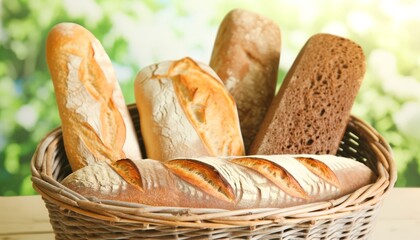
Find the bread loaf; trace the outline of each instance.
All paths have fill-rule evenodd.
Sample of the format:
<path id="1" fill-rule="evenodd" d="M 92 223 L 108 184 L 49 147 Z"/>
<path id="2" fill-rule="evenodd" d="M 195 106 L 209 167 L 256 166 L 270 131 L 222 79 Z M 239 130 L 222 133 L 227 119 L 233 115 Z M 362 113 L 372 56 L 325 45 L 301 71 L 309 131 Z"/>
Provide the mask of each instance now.
<path id="1" fill-rule="evenodd" d="M 371 170 L 363 164 L 354 160 L 330 155 L 272 155 L 270 156 L 218 157 L 208 157 L 184 159 L 175 159 L 164 162 L 153 160 L 121 160 L 111 164 L 100 163 L 83 168 L 66 177 L 62 182 L 63 185 L 87 197 L 133 202 L 155 206 L 170 206 L 174 207 L 235 209 L 256 208 L 277 208 L 293 206 L 307 203 L 331 200 L 352 192 L 361 187 L 370 183 L 374 176 Z"/>
<path id="2" fill-rule="evenodd" d="M 314 154 L 331 154 L 335 155 L 348 123 L 352 106 L 362 81 L 365 71 L 365 60 L 363 52 L 360 46 L 348 39 L 328 34 L 317 34 L 310 38 L 300 52 L 284 80 L 267 113 L 256 137 L 250 148 L 249 154 L 261 154 L 265 155 L 276 154 L 297 154 L 301 153 Z"/>
<path id="3" fill-rule="evenodd" d="M 243 155 L 244 149 L 235 102 L 223 85 L 221 81 L 211 68 L 201 63 L 196 62 L 188 57 L 175 61 L 166 61 L 143 68 L 138 74 L 135 83 L 135 97 L 140 119 L 141 130 L 148 158 L 164 161 L 170 159 L 179 157 L 218 156 Z"/>
<path id="4" fill-rule="evenodd" d="M 123 158 L 141 159 L 141 155 L 136 134 L 111 62 L 99 41 L 86 29 L 74 23 L 62 23 L 55 26 L 50 32 L 47 39 L 46 48 L 47 62 L 55 90 L 57 103 L 62 124 L 63 139 L 66 154 L 72 169 L 76 170 L 90 164 L 100 161 L 111 162 Z"/>
<path id="5" fill-rule="evenodd" d="M 281 35 L 280 30 L 276 23 L 265 17 L 253 12 L 241 9 L 234 9 L 226 15 L 219 27 L 210 61 L 210 65 L 222 80 L 228 90 L 236 101 L 245 148 L 247 151 L 254 138 L 273 98 L 275 93 L 279 63 L 281 42 Z"/>

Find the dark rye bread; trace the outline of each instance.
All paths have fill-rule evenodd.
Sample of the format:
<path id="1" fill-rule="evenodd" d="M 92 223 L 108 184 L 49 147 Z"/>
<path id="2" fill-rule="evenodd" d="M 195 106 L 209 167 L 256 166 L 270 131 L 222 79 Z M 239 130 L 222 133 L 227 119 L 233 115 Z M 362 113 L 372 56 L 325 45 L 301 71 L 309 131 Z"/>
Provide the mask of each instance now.
<path id="1" fill-rule="evenodd" d="M 250 148 L 249 154 L 298 154 L 302 153 L 313 154 L 335 154 L 345 131 L 350 115 L 351 108 L 361 84 L 365 71 L 365 57 L 361 47 L 348 39 L 328 34 L 317 34 L 310 38 L 300 52 L 284 80 L 279 91 L 275 97 Z"/>

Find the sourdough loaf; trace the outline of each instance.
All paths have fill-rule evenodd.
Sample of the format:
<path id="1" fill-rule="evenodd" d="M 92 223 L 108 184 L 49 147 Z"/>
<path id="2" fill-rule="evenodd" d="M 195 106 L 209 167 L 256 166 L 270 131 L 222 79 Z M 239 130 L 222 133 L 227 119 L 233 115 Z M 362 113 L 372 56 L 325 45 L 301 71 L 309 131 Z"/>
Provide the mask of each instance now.
<path id="1" fill-rule="evenodd" d="M 235 100 L 237 105 L 245 149 L 248 149 L 256 134 L 275 93 L 280 54 L 281 38 L 280 30 L 276 23 L 265 17 L 253 12 L 241 9 L 234 9 L 226 15 L 219 27 L 211 57 L 210 65 L 220 77 Z"/>
<path id="2" fill-rule="evenodd" d="M 351 159 L 327 155 L 271 155 L 269 156 L 217 157 L 207 157 L 169 160 L 164 162 L 149 159 L 143 160 L 122 160 L 111 164 L 99 163 L 81 169 L 68 176 L 62 181 L 63 185 L 83 195 L 97 198 L 133 202 L 155 206 L 189 207 L 233 209 L 258 208 L 275 208 L 288 207 L 307 203 L 331 200 L 350 193 L 361 187 L 370 183 L 374 176 L 371 170 L 363 164 Z"/>
<path id="3" fill-rule="evenodd" d="M 139 113 L 141 130 L 148 158 L 164 161 L 170 159 L 180 157 L 217 156 L 244 155 L 244 149 L 235 102 L 213 70 L 206 65 L 195 61 L 190 58 L 184 58 L 179 60 L 162 62 L 144 68 L 139 72 L 135 81 L 135 94 L 136 102 Z"/>
<path id="4" fill-rule="evenodd" d="M 72 169 L 76 170 L 90 164 L 100 161 L 111 162 L 123 158 L 141 159 L 141 155 L 136 134 L 111 62 L 99 41 L 86 29 L 74 23 L 62 23 L 55 26 L 50 32 L 47 39 L 46 48 L 47 62 L 55 90 L 57 103 L 62 124 L 63 139 L 66 154 Z"/>
<path id="5" fill-rule="evenodd" d="M 335 154 L 345 131 L 350 115 L 351 108 L 361 84 L 365 71 L 365 59 L 362 48 L 352 41 L 338 36 L 327 34 L 317 34 L 310 38 L 300 52 L 284 80 L 267 113 L 256 137 L 250 148 L 249 154 L 297 154 L 301 153 L 316 154 Z"/>

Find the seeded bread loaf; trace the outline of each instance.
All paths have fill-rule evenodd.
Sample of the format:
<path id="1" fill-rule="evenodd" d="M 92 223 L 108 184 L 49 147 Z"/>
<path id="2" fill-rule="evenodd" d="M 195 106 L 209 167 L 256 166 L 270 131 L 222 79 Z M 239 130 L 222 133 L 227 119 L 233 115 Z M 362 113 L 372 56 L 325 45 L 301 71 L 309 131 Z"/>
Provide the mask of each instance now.
<path id="1" fill-rule="evenodd" d="M 175 61 L 166 61 L 143 68 L 139 73 L 135 81 L 135 94 L 136 102 L 139 113 L 141 130 L 148 158 L 164 161 L 170 159 L 180 157 L 217 156 L 244 155 L 244 149 L 235 102 L 218 77 L 212 69 L 204 64 L 196 62 L 190 58 L 185 58 Z"/>
<path id="2" fill-rule="evenodd" d="M 256 134 L 275 93 L 279 63 L 281 42 L 281 35 L 280 30 L 276 23 L 265 17 L 253 12 L 241 9 L 235 9 L 228 13 L 220 24 L 216 38 L 210 62 L 210 65 L 220 77 L 235 100 L 237 105 L 245 149 L 248 149 Z"/>
<path id="3" fill-rule="evenodd" d="M 162 162 L 148 159 L 138 161 L 125 159 L 112 164 L 100 163 L 86 167 L 69 175 L 62 181 L 63 185 L 85 196 L 90 196 L 102 199 L 106 199 L 140 203 L 155 206 L 170 206 L 174 207 L 238 209 L 251 208 L 275 208 L 288 207 L 307 203 L 331 200 L 350 193 L 363 186 L 369 184 L 374 176 L 371 170 L 363 164 L 350 159 L 328 155 L 272 155 L 270 156 L 218 157 L 208 157 L 184 159 L 175 159 Z"/>
<path id="4" fill-rule="evenodd" d="M 348 39 L 328 34 L 317 34 L 310 38 L 300 52 L 284 80 L 267 113 L 256 137 L 250 148 L 249 154 L 297 154 L 301 153 L 312 154 L 335 154 L 345 131 L 350 115 L 351 109 L 365 73 L 365 57 L 360 46 Z"/>
<path id="5" fill-rule="evenodd" d="M 140 159 L 141 155 L 135 131 L 110 60 L 99 41 L 86 29 L 79 25 L 72 23 L 62 23 L 55 26 L 48 35 L 46 46 L 46 54 L 47 62 L 55 90 L 57 103 L 62 124 L 63 138 L 66 155 L 73 171 L 93 163 L 100 161 L 110 162 L 124 158 Z"/>

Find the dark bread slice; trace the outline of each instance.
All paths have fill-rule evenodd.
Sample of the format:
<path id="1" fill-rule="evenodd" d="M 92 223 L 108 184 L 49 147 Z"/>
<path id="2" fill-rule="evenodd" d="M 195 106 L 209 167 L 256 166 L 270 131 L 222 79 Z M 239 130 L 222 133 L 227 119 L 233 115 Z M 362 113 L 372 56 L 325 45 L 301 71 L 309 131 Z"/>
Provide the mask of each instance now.
<path id="1" fill-rule="evenodd" d="M 310 38 L 300 52 L 285 78 L 279 91 L 275 97 L 250 148 L 249 154 L 297 154 L 301 153 L 314 154 L 335 154 L 345 131 L 350 116 L 351 108 L 361 84 L 365 71 L 365 58 L 362 48 L 351 40 L 328 34 L 317 34 Z"/>

